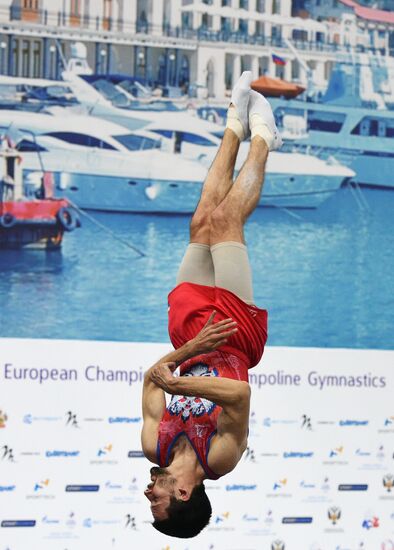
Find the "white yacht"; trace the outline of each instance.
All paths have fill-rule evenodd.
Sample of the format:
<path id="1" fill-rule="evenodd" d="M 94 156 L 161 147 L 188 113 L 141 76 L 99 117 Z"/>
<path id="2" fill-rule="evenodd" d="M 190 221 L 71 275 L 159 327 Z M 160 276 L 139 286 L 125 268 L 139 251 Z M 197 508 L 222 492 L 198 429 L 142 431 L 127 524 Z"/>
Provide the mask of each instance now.
<path id="1" fill-rule="evenodd" d="M 183 156 L 164 151 L 173 138 L 160 135 L 156 127 L 148 125 L 147 130 L 131 133 L 123 127 L 92 117 L 27 113 L 2 110 L 0 114 L 0 128 L 5 132 L 9 126 L 25 134 L 19 145 L 19 150 L 24 154 L 26 167 L 30 170 L 48 170 L 55 173 L 59 194 L 66 196 L 81 207 L 105 210 L 139 212 L 192 212 L 197 204 L 207 169 L 217 150 L 219 139 L 211 134 L 206 138 L 208 143 Z M 315 208 L 335 192 L 346 178 L 351 178 L 354 174 L 351 170 L 306 155 L 274 152 L 270 155 L 261 206 Z M 247 144 L 243 144 L 238 169 L 246 152 Z"/>
<path id="2" fill-rule="evenodd" d="M 36 172 L 49 171 L 55 173 L 56 195 L 66 197 L 82 208 L 109 211 L 142 212 L 189 212 L 194 211 L 207 170 L 199 163 L 180 158 L 174 163 L 174 155 L 160 151 L 160 140 L 128 133 L 125 128 L 92 117 L 72 116 L 63 117 L 10 111 L 0 111 L 0 129 L 18 143 L 17 147 L 23 158 L 24 169 L 27 177 Z"/>
<path id="3" fill-rule="evenodd" d="M 333 159 L 323 160 L 309 154 L 275 151 L 269 154 L 266 170 L 265 187 L 261 202 L 262 205 L 271 206 L 310 208 L 316 207 L 330 196 L 344 183 L 349 180 L 355 175 L 354 171 L 340 164 Z M 176 118 L 176 113 L 160 113 L 159 117 L 145 127 L 150 133 L 156 134 L 162 138 L 163 145 L 166 149 L 189 159 L 200 161 L 206 168 L 210 166 L 217 152 L 223 132 L 223 128 L 213 123 L 207 122 L 203 126 L 197 119 L 193 119 L 193 125 L 181 118 Z M 236 173 L 240 170 L 248 155 L 249 142 L 241 142 L 235 169 Z"/>

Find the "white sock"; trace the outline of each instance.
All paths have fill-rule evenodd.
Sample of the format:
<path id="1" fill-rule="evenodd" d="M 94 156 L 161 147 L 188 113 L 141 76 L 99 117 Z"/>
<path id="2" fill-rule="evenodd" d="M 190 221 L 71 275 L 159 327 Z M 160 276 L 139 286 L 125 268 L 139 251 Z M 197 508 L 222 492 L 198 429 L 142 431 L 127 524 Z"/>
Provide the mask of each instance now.
<path id="1" fill-rule="evenodd" d="M 274 143 L 274 137 L 271 131 L 264 121 L 261 115 L 255 113 L 250 116 L 249 121 L 251 132 L 251 139 L 258 135 L 263 138 L 266 142 L 269 150 L 271 151 L 273 147 Z"/>
<path id="2" fill-rule="evenodd" d="M 226 127 L 232 130 L 237 136 L 240 141 L 241 141 L 246 137 L 245 134 L 244 128 L 242 124 L 236 109 L 234 105 L 230 105 L 228 109 L 227 116 L 227 120 Z"/>
<path id="3" fill-rule="evenodd" d="M 231 129 L 241 141 L 247 137 L 249 133 L 248 112 L 248 108 L 250 87 L 252 80 L 252 75 L 251 71 L 244 71 L 238 80 L 232 92 L 231 103 L 228 110 L 226 127 Z"/>

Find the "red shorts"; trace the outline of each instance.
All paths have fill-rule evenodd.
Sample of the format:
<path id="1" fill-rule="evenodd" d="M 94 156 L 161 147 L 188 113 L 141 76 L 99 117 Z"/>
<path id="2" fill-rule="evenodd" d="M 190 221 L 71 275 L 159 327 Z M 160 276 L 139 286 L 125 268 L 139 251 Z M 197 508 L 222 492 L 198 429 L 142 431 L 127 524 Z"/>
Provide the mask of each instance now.
<path id="1" fill-rule="evenodd" d="M 238 332 L 229 338 L 227 342 L 218 349 L 237 355 L 243 361 L 247 363 L 250 368 L 258 364 L 262 357 L 267 337 L 267 311 L 252 305 L 247 304 L 232 292 L 222 288 L 201 285 L 187 282 L 183 282 L 173 289 L 168 296 L 169 335 L 174 348 L 177 349 L 196 336 L 206 323 L 213 310 L 217 312 L 214 318 L 214 323 L 230 317 L 237 322 Z"/>

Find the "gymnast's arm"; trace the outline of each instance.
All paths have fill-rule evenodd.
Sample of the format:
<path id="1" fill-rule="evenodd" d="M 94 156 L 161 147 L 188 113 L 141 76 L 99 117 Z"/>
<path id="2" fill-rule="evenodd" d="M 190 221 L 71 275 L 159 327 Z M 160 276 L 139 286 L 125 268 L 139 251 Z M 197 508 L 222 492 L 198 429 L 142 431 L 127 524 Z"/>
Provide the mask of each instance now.
<path id="1" fill-rule="evenodd" d="M 144 378 L 142 401 L 143 425 L 141 436 L 142 445 L 142 449 L 146 457 L 152 462 L 156 462 L 156 453 L 158 430 L 166 405 L 164 390 L 154 380 L 153 375 L 161 366 L 165 366 L 173 372 L 179 364 L 194 356 L 212 351 L 227 341 L 230 336 L 236 332 L 235 323 L 230 319 L 226 319 L 217 323 L 212 323 L 216 312 L 214 311 L 203 328 L 194 339 L 191 340 L 176 350 L 172 351 L 163 357 L 156 363 L 145 373 Z"/>
<path id="2" fill-rule="evenodd" d="M 166 404 L 164 391 L 152 381 L 151 376 L 152 371 L 165 361 L 175 365 L 192 357 L 192 347 L 188 341 L 184 346 L 169 353 L 152 366 L 149 370 L 145 372 L 143 385 L 142 402 L 143 425 L 141 435 L 142 449 L 146 458 L 152 462 L 157 463 L 156 452 L 159 424 L 162 418 Z"/>

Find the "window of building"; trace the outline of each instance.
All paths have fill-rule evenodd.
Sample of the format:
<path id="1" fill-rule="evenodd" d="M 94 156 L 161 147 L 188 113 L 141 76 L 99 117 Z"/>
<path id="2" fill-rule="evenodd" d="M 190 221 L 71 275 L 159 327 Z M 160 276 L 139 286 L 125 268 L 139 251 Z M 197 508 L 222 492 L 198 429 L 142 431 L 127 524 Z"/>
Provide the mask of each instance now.
<path id="1" fill-rule="evenodd" d="M 90 135 L 74 132 L 51 132 L 44 135 L 64 141 L 70 144 L 78 145 L 86 147 L 98 148 L 102 149 L 115 150 L 117 149 L 105 141 Z"/>
<path id="2" fill-rule="evenodd" d="M 317 67 L 317 61 L 313 60 L 309 60 L 308 62 L 307 60 L 307 64 L 309 68 L 313 71 L 315 71 Z"/>
<path id="3" fill-rule="evenodd" d="M 41 76 L 41 42 L 39 41 L 34 41 L 33 44 L 33 78 L 37 78 Z"/>
<path id="4" fill-rule="evenodd" d="M 249 4 L 248 0 L 239 0 L 239 5 L 240 9 L 243 9 L 248 10 L 248 2 Z"/>
<path id="5" fill-rule="evenodd" d="M 222 0 L 222 7 L 229 6 L 231 7 L 231 0 Z"/>
<path id="6" fill-rule="evenodd" d="M 38 10 L 38 8 L 39 0 L 23 0 L 23 2 L 22 7 L 25 9 L 34 10 Z"/>
<path id="7" fill-rule="evenodd" d="M 106 30 L 110 30 L 111 28 L 112 7 L 112 0 L 104 0 L 104 6 L 103 25 L 103 29 Z"/>
<path id="8" fill-rule="evenodd" d="M 20 68 L 19 58 L 20 44 L 19 40 L 14 39 L 13 41 L 12 39 L 12 54 L 11 71 L 11 75 L 14 76 L 18 76 L 19 74 L 19 66 Z"/>
<path id="9" fill-rule="evenodd" d="M 118 0 L 117 5 L 117 28 L 119 31 L 123 31 L 124 27 L 124 0 Z"/>
<path id="10" fill-rule="evenodd" d="M 26 40 L 22 40 L 22 76 L 25 77 L 29 77 L 30 75 L 30 41 Z"/>
<path id="11" fill-rule="evenodd" d="M 264 36 L 264 23 L 260 21 L 257 21 L 256 23 L 255 30 L 255 34 L 258 36 Z"/>
<path id="12" fill-rule="evenodd" d="M 209 28 L 209 18 L 208 14 L 204 13 L 202 15 L 202 19 L 201 24 L 202 28 L 207 29 Z"/>
<path id="13" fill-rule="evenodd" d="M 183 12 L 181 16 L 181 21 L 182 29 L 192 29 L 193 27 L 193 14 L 190 12 Z"/>
<path id="14" fill-rule="evenodd" d="M 269 67 L 269 58 L 267 57 L 261 57 L 259 60 L 259 76 L 261 75 L 265 75 L 268 73 Z"/>
<path id="15" fill-rule="evenodd" d="M 163 28 L 170 27 L 171 23 L 171 0 L 165 0 L 163 3 Z"/>
<path id="16" fill-rule="evenodd" d="M 248 21 L 243 19 L 240 19 L 239 22 L 239 32 L 243 34 L 247 34 L 248 32 Z"/>
<path id="17" fill-rule="evenodd" d="M 221 30 L 225 32 L 231 32 L 232 30 L 232 26 L 231 19 L 229 18 L 221 17 Z"/>
<path id="18" fill-rule="evenodd" d="M 71 0 L 70 9 L 70 14 L 73 16 L 79 17 L 80 15 L 80 0 Z"/>
<path id="19" fill-rule="evenodd" d="M 137 30 L 138 32 L 147 33 L 148 31 L 148 27 L 149 27 L 147 14 L 144 8 L 140 11 L 138 11 L 137 22 Z"/>
<path id="20" fill-rule="evenodd" d="M 112 14 L 112 0 L 104 0 L 104 17 L 106 18 L 110 18 Z"/>
<path id="21" fill-rule="evenodd" d="M 272 5 L 272 13 L 275 14 L 280 14 L 281 8 L 280 0 L 273 0 Z"/>
<path id="22" fill-rule="evenodd" d="M 264 13 L 265 11 L 265 0 L 257 0 L 256 5 L 256 11 L 260 13 Z"/>
<path id="23" fill-rule="evenodd" d="M 300 65 L 297 59 L 293 59 L 291 63 L 291 78 L 296 80 L 300 78 Z"/>
<path id="24" fill-rule="evenodd" d="M 11 8 L 11 18 L 20 19 L 27 21 L 34 22 L 40 22 L 39 0 L 21 0 L 21 2 L 13 2 Z"/>
<path id="25" fill-rule="evenodd" d="M 283 79 L 284 77 L 284 67 L 281 65 L 276 64 L 275 67 L 275 77 Z"/>
<path id="26" fill-rule="evenodd" d="M 308 39 L 308 33 L 306 30 L 298 29 L 293 29 L 292 34 L 293 41 L 294 40 L 303 41 L 307 41 Z"/>
<path id="27" fill-rule="evenodd" d="M 84 13 L 83 17 L 84 23 L 85 26 L 89 26 L 90 18 L 90 0 L 85 0 L 84 3 Z"/>
<path id="28" fill-rule="evenodd" d="M 280 45 L 281 41 L 281 27 L 279 26 L 272 26 L 271 29 L 271 39 L 273 44 L 277 44 Z"/>

